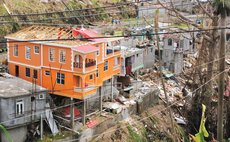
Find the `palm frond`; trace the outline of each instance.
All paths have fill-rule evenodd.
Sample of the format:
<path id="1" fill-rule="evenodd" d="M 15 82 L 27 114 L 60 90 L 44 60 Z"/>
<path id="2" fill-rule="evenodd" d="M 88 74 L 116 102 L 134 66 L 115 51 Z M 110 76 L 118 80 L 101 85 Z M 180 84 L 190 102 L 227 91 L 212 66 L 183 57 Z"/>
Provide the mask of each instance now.
<path id="1" fill-rule="evenodd" d="M 226 15 L 230 15 L 230 0 L 214 0 L 213 3 L 213 7 L 215 7 L 215 11 L 217 15 L 222 14 L 225 12 L 228 14 Z"/>

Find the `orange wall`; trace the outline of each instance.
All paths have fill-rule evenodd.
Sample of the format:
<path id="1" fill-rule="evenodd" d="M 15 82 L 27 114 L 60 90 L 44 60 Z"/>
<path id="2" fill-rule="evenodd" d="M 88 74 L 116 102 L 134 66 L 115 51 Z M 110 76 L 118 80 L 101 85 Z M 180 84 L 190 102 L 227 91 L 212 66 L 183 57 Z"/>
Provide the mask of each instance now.
<path id="1" fill-rule="evenodd" d="M 53 87 L 54 87 L 53 89 L 55 90 L 69 90 L 73 89 L 73 73 L 71 72 L 67 72 L 63 71 L 59 72 L 65 74 L 65 83 L 63 84 L 58 84 L 56 80 L 57 72 L 58 74 L 59 70 L 56 70 L 52 69 L 51 72 L 49 68 L 43 68 L 42 71 L 42 85 L 51 90 L 52 90 L 52 88 Z M 45 75 L 45 71 L 47 71 L 45 70 L 50 71 L 50 75 L 49 76 Z"/>
<path id="2" fill-rule="evenodd" d="M 41 62 L 41 58 L 40 60 L 41 54 L 41 48 L 38 49 L 40 50 L 39 54 L 35 54 L 34 51 L 34 47 L 35 45 L 40 47 L 40 44 L 35 44 L 27 42 L 9 42 L 9 59 L 10 61 L 14 61 L 26 64 L 33 66 L 40 66 Z M 31 59 L 26 59 L 25 56 L 25 46 L 29 46 L 31 49 Z M 18 46 L 18 56 L 14 56 L 13 53 L 13 48 L 16 43 Z"/>
<path id="3" fill-rule="evenodd" d="M 28 68 L 30 68 L 30 77 L 27 77 L 26 75 L 26 66 L 18 65 L 19 66 L 19 77 L 25 80 L 32 82 L 32 79 L 34 82 L 35 80 L 35 79 L 33 80 L 33 72 L 34 68 L 32 68 L 28 66 L 27 67 Z M 15 76 L 15 65 L 17 65 L 17 64 L 10 63 L 8 64 L 9 72 L 9 73 Z M 41 84 L 40 80 L 41 82 L 40 77 L 40 69 L 36 69 L 34 70 L 37 70 L 37 75 L 36 84 L 41 85 L 40 82 Z"/>
<path id="4" fill-rule="evenodd" d="M 52 66 L 50 67 L 55 68 L 60 69 L 60 68 L 64 70 L 71 70 L 71 57 L 72 59 L 71 49 L 69 48 L 59 47 L 53 46 L 43 45 L 43 66 L 47 67 Z M 66 53 L 66 62 L 64 63 L 60 63 L 59 60 L 59 54 L 60 50 L 64 50 Z M 54 61 L 49 61 L 49 49 L 52 48 L 53 48 L 55 53 Z"/>

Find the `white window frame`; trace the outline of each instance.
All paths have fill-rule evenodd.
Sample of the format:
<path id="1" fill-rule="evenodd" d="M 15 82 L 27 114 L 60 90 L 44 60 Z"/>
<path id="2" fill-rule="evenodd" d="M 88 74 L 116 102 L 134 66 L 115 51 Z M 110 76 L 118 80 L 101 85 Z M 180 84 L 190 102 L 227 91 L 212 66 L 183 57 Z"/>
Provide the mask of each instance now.
<path id="1" fill-rule="evenodd" d="M 66 51 L 64 50 L 59 50 L 59 62 L 62 63 L 66 63 Z"/>
<path id="2" fill-rule="evenodd" d="M 170 37 L 167 41 L 167 45 L 169 46 L 173 46 L 173 39 L 171 38 Z"/>
<path id="3" fill-rule="evenodd" d="M 31 77 L 31 72 L 30 68 L 26 67 L 25 70 L 25 76 L 27 77 Z M 29 76 L 27 76 L 27 68 L 29 71 Z"/>
<path id="4" fill-rule="evenodd" d="M 48 55 L 49 60 L 50 62 L 54 62 L 55 60 L 55 49 L 53 48 L 49 48 Z M 53 52 L 52 55 L 53 57 L 51 59 L 51 52 Z"/>
<path id="5" fill-rule="evenodd" d="M 45 70 L 44 74 L 46 75 L 44 76 L 50 76 L 50 71 L 46 70 Z M 49 74 L 46 73 L 49 72 Z"/>
<path id="6" fill-rule="evenodd" d="M 39 54 L 40 52 L 40 47 L 38 46 L 34 46 L 34 54 Z M 38 50 L 36 50 L 37 47 Z M 36 52 L 37 51 L 39 52 Z"/>
<path id="7" fill-rule="evenodd" d="M 38 70 L 34 69 L 33 70 L 33 78 L 35 79 L 38 79 Z M 36 78 L 35 77 L 35 71 L 37 73 L 36 76 Z"/>
<path id="8" fill-rule="evenodd" d="M 19 116 L 24 114 L 24 101 L 22 100 L 17 100 L 16 103 L 16 108 L 15 106 L 16 111 L 15 109 L 16 115 L 17 116 Z"/>
<path id="9" fill-rule="evenodd" d="M 97 68 L 96 72 L 96 76 L 98 79 L 99 75 L 99 70 Z"/>
<path id="10" fill-rule="evenodd" d="M 57 84 L 61 84 L 64 85 L 65 83 L 65 74 L 58 72 L 57 71 L 56 78 L 56 82 Z M 63 80 L 63 84 L 62 82 Z"/>
<path id="11" fill-rule="evenodd" d="M 31 59 L 31 48 L 29 46 L 25 46 L 25 58 L 29 60 Z M 30 51 L 27 51 L 28 50 Z"/>
<path id="12" fill-rule="evenodd" d="M 104 71 L 107 71 L 108 69 L 108 61 L 105 61 L 104 64 Z M 107 64 L 106 65 L 106 63 L 107 63 Z"/>
<path id="13" fill-rule="evenodd" d="M 43 93 L 39 93 L 38 97 L 40 98 L 38 99 L 45 99 L 45 94 Z"/>
<path id="14" fill-rule="evenodd" d="M 93 74 L 90 74 L 89 79 L 92 80 L 93 80 Z M 92 77 L 92 78 L 91 79 L 91 77 Z"/>
<path id="15" fill-rule="evenodd" d="M 13 47 L 13 54 L 15 57 L 18 57 L 18 45 L 16 44 L 14 45 L 14 47 Z M 16 53 L 17 53 L 17 56 Z M 17 50 L 16 50 L 17 49 Z M 17 51 L 17 52 L 16 52 Z"/>

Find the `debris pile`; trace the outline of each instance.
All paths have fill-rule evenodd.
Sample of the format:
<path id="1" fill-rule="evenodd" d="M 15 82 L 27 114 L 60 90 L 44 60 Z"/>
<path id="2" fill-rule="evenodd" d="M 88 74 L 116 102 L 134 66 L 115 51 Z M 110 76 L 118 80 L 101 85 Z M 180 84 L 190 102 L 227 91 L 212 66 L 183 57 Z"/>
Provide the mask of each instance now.
<path id="1" fill-rule="evenodd" d="M 159 97 L 163 100 L 165 100 L 164 90 L 163 89 L 160 77 L 160 73 L 156 70 L 152 69 L 142 69 L 138 77 L 139 78 L 144 81 L 143 86 L 145 87 L 139 88 L 139 92 L 143 92 L 142 93 L 146 91 L 146 89 L 154 87 L 157 87 L 160 91 Z M 172 102 L 178 100 L 176 99 L 180 99 L 183 97 L 182 88 L 178 81 L 177 81 L 172 73 L 166 70 L 163 70 L 163 74 L 165 78 L 165 85 L 167 93 L 169 98 L 169 102 Z"/>

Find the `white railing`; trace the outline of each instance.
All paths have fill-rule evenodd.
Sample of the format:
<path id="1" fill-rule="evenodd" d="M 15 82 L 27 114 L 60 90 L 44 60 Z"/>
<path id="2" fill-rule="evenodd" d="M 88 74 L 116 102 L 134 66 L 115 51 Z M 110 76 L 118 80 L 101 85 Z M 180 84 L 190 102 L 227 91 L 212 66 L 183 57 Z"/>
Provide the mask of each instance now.
<path id="1" fill-rule="evenodd" d="M 81 87 L 74 87 L 74 91 L 77 92 L 87 92 L 92 90 L 96 88 L 97 87 L 93 84 L 91 83 L 87 83 L 86 82 L 87 86 L 83 88 Z"/>

